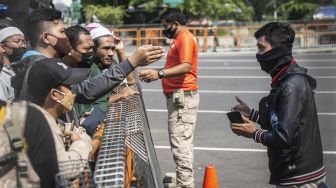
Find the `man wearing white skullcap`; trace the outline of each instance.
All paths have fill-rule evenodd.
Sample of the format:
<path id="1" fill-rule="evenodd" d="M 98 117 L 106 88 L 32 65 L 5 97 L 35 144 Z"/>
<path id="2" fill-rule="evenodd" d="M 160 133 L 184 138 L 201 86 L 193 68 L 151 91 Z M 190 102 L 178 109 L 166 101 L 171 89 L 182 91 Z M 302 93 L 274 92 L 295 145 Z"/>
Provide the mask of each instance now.
<path id="1" fill-rule="evenodd" d="M 11 85 L 10 79 L 15 75 L 11 67 L 11 63 L 15 62 L 21 59 L 22 56 L 26 50 L 26 43 L 23 32 L 16 27 L 12 26 L 9 20 L 5 20 L 0 26 L 0 51 L 3 55 L 2 62 L 1 61 L 2 67 L 0 74 L 0 100 L 7 101 L 12 101 L 14 98 L 14 90 Z"/>
<path id="2" fill-rule="evenodd" d="M 114 32 L 100 25 L 96 25 L 90 24 L 90 35 L 94 42 L 94 47 L 95 57 L 92 64 L 90 68 L 90 77 L 94 77 L 101 73 L 105 71 L 113 64 L 118 62 L 114 59 L 114 55 L 117 54 L 119 62 L 125 61 L 127 59 L 125 55 L 123 42 L 118 38 L 114 34 Z M 88 113 L 92 109 L 97 107 L 106 113 L 108 105 L 108 101 L 117 101 L 127 96 L 131 95 L 135 93 L 135 91 L 129 87 L 126 87 L 117 94 L 111 96 L 110 93 L 102 97 L 93 103 L 89 104 L 75 104 L 76 110 L 79 114 L 81 116 Z M 132 73 L 129 73 L 126 80 L 126 77 L 121 84 L 127 83 L 129 86 L 135 83 Z M 89 24 L 85 27 L 88 28 Z M 98 74 L 96 71 L 98 68 Z"/>
<path id="3" fill-rule="evenodd" d="M 120 48 L 117 48 L 116 43 L 121 41 L 116 41 L 116 38 L 113 32 L 106 28 L 101 26 L 93 29 L 90 32 L 91 38 L 93 39 L 95 46 L 94 44 L 94 49 L 96 56 L 95 62 L 98 66 L 100 70 L 103 70 L 107 68 L 113 64 L 111 63 L 118 63 L 114 61 L 114 56 L 117 52 L 118 57 L 122 56 L 123 57 L 125 57 L 124 47 L 123 44 L 118 46 Z M 123 58 L 121 59 L 122 62 Z"/>

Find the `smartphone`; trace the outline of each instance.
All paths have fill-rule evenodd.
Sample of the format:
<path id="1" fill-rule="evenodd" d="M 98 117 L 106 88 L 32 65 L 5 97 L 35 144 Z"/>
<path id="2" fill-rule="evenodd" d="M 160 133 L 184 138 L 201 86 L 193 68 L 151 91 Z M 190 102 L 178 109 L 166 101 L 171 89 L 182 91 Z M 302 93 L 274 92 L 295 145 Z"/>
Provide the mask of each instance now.
<path id="1" fill-rule="evenodd" d="M 229 112 L 227 113 L 228 119 L 229 119 L 231 123 L 245 123 L 242 117 L 240 112 L 234 111 L 233 112 Z"/>
<path id="2" fill-rule="evenodd" d="M 82 125 L 86 130 L 89 135 L 93 135 L 98 126 L 100 122 L 104 120 L 105 116 L 105 113 L 98 107 L 94 107 L 90 112 L 92 113 L 87 117 L 86 118 L 82 124 Z"/>

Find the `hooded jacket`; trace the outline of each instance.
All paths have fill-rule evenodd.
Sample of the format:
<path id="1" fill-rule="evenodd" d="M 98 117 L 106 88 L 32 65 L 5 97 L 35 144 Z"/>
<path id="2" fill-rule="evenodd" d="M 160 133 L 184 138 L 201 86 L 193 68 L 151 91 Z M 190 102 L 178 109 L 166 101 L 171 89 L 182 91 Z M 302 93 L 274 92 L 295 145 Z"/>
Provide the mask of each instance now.
<path id="1" fill-rule="evenodd" d="M 317 113 L 314 96 L 314 90 L 317 84 L 315 79 L 308 75 L 306 69 L 299 66 L 295 63 L 288 66 L 285 70 L 278 75 L 277 79 L 273 81 L 271 90 L 269 95 L 261 99 L 257 116 L 252 116 L 252 120 L 260 124 L 262 129 L 257 130 L 254 138 L 256 142 L 261 143 L 266 146 L 269 159 L 269 168 L 271 175 L 270 180 L 270 184 L 285 186 L 305 184 L 310 181 L 315 181 L 323 178 L 326 173 L 323 162 L 323 152 Z"/>

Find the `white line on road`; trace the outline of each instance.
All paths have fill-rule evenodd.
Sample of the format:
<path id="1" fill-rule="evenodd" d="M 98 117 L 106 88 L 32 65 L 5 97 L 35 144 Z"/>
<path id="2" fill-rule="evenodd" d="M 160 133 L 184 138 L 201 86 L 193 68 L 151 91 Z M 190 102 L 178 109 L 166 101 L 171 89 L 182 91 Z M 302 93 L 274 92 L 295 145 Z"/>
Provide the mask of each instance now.
<path id="1" fill-rule="evenodd" d="M 250 67 L 236 66 L 229 67 L 231 66 L 218 67 L 220 66 L 213 67 L 207 66 L 199 66 L 198 69 L 201 70 L 259 70 L 261 71 L 260 67 L 254 66 L 256 67 L 248 66 Z M 319 67 L 304 67 L 310 70 L 321 70 L 328 69 L 328 70 L 332 69 L 336 69 L 336 66 L 323 66 Z M 162 68 L 162 66 L 150 66 L 146 67 L 140 67 L 143 69 L 155 69 Z"/>
<path id="2" fill-rule="evenodd" d="M 220 114 L 224 114 L 228 112 L 229 111 L 225 111 L 211 110 L 198 110 L 198 113 L 209 113 Z M 167 110 L 165 109 L 146 109 L 147 112 L 167 112 Z"/>
<path id="3" fill-rule="evenodd" d="M 221 63 L 228 63 L 233 62 L 238 63 L 236 62 L 251 63 L 257 63 L 257 60 L 255 59 L 224 59 L 226 58 L 218 59 L 206 59 L 202 58 L 197 60 L 200 62 L 205 63 L 217 62 Z M 327 62 L 336 63 L 336 61 L 333 59 L 294 59 L 300 64 L 302 62 L 315 62 L 313 63 Z M 165 60 L 161 60 L 157 62 L 165 62 Z"/>
<path id="4" fill-rule="evenodd" d="M 270 79 L 270 76 L 198 76 L 198 78 L 211 79 Z M 312 76 L 316 79 L 336 79 L 336 76 Z"/>
<path id="5" fill-rule="evenodd" d="M 221 94 L 266 94 L 270 92 L 268 91 L 252 91 L 234 90 L 199 90 L 198 89 L 199 93 L 204 93 Z M 316 94 L 336 94 L 336 91 L 315 91 Z M 141 91 L 148 92 L 158 92 L 162 93 L 164 92 L 160 89 L 144 89 Z"/>
<path id="6" fill-rule="evenodd" d="M 199 151 L 228 151 L 245 152 L 266 152 L 266 150 L 262 149 L 255 149 L 239 148 L 219 148 L 203 147 L 194 147 L 194 150 Z M 170 146 L 154 146 L 156 150 L 157 149 L 170 149 Z M 336 151 L 324 151 L 323 153 L 325 154 L 336 155 Z"/>
<path id="7" fill-rule="evenodd" d="M 217 114 L 225 114 L 230 111 L 211 110 L 199 110 L 196 112 L 200 113 L 204 113 Z M 159 112 L 159 113 L 163 112 L 167 112 L 167 110 L 165 109 L 146 109 L 147 112 Z M 318 113 L 318 115 L 323 116 L 336 116 L 336 113 L 332 112 L 331 113 L 325 112 L 320 112 L 322 113 Z"/>

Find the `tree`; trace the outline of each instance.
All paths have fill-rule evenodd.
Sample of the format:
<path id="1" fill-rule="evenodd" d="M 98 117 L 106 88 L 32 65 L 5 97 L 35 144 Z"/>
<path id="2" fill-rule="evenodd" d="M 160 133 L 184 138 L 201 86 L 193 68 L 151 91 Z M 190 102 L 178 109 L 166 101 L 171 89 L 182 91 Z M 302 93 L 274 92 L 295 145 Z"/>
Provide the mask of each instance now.
<path id="1" fill-rule="evenodd" d="M 253 15 L 253 11 L 252 7 L 248 6 L 243 0 L 186 0 L 177 7 L 179 8 L 188 14 L 192 16 L 199 17 L 208 16 L 215 20 L 224 19 L 232 19 L 240 21 L 248 21 L 252 20 Z"/>
<path id="2" fill-rule="evenodd" d="M 271 17 L 274 10 L 274 4 L 276 0 L 247 0 L 246 2 L 252 7 L 253 7 L 254 12 L 253 16 L 253 20 L 256 21 L 261 21 L 265 19 L 267 17 Z"/>
<path id="3" fill-rule="evenodd" d="M 307 19 L 311 19 L 314 11 L 318 6 L 317 4 L 310 1 L 304 0 L 287 0 L 282 4 L 280 5 L 279 10 L 284 13 L 285 18 L 288 20 L 296 20 Z"/>
<path id="4" fill-rule="evenodd" d="M 123 18 L 125 15 L 126 14 L 123 6 L 111 7 L 113 6 L 108 5 L 102 6 L 104 5 L 94 5 L 90 4 L 84 6 L 84 13 L 87 21 L 92 19 L 94 15 L 104 24 L 109 25 L 119 25 L 123 24 Z"/>

